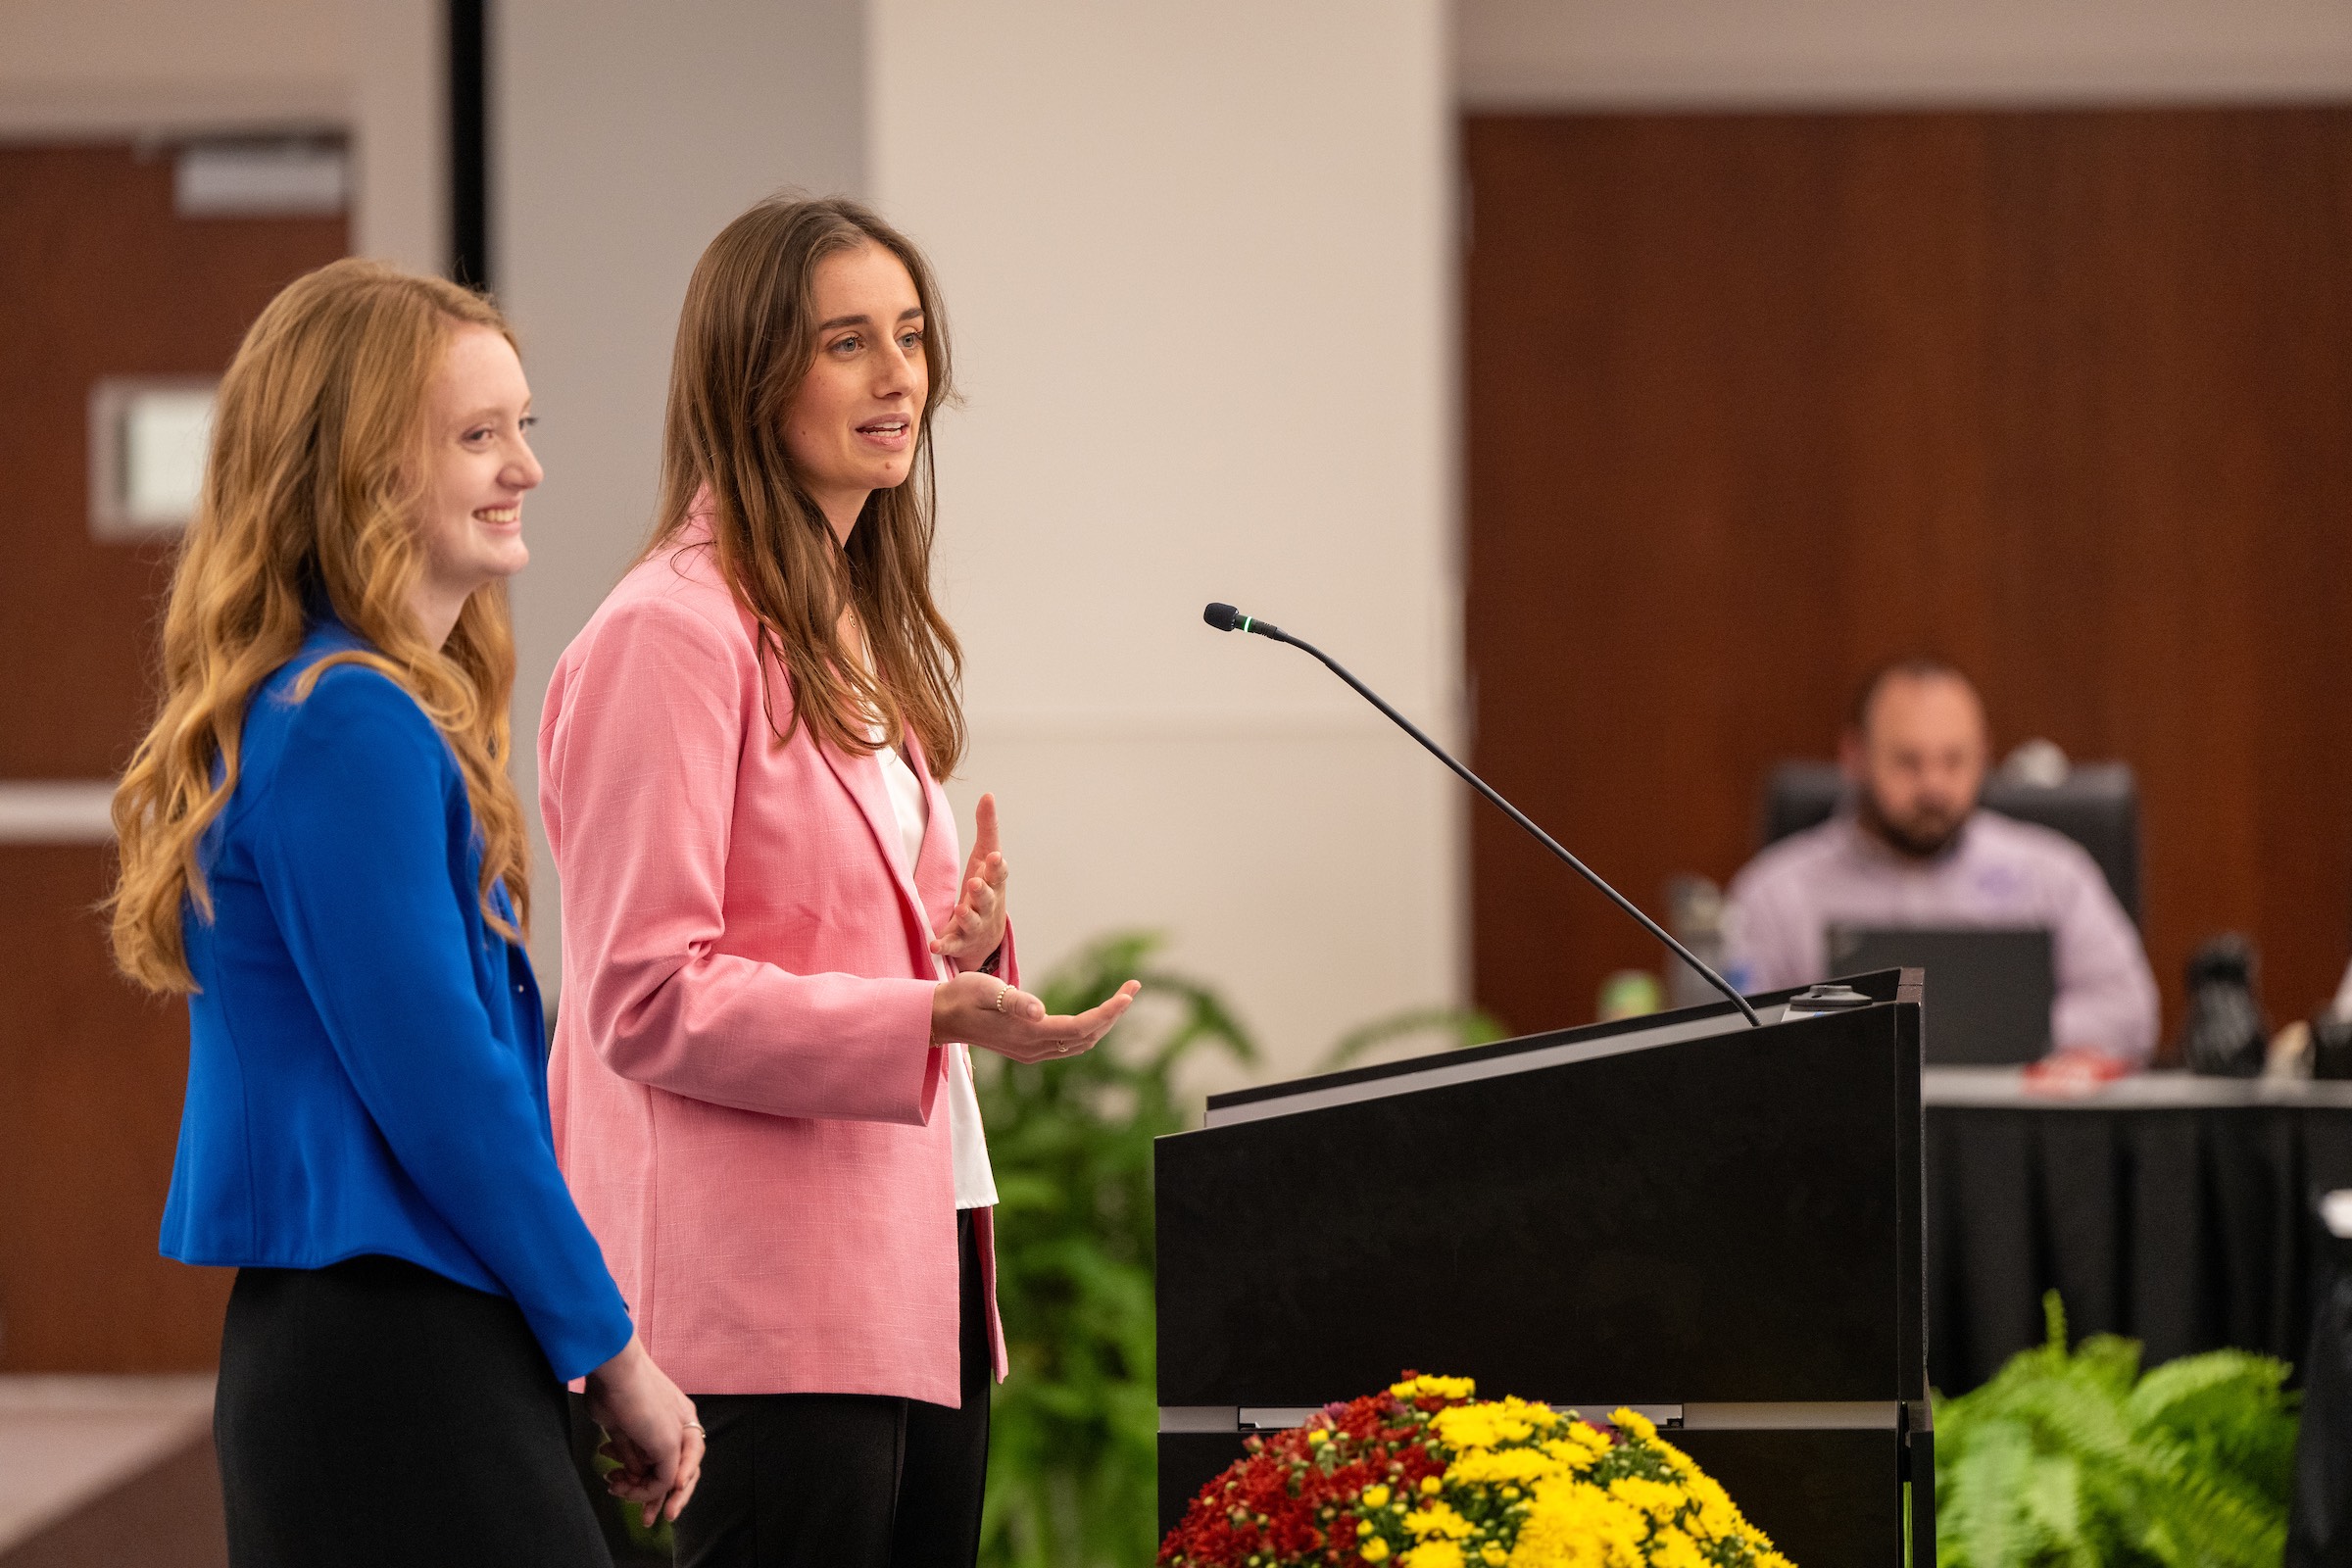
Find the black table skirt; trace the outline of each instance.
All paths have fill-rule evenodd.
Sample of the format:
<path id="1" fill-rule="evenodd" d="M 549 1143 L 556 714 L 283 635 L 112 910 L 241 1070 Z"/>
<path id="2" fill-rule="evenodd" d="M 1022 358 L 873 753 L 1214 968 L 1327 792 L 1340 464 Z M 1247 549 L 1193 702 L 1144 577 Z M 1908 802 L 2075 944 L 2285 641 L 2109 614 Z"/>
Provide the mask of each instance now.
<path id="1" fill-rule="evenodd" d="M 2041 1295 L 2054 1287 L 2064 1298 L 2070 1339 L 2105 1331 L 2140 1340 L 2148 1366 L 2184 1353 L 2228 1346 L 2262 1351 L 2291 1362 L 2303 1357 L 2321 1263 L 2312 1205 L 2318 1192 L 2352 1186 L 2352 1106 L 2328 1085 L 2316 1096 L 2328 1103 L 2253 1102 L 2254 1085 L 2212 1085 L 2218 1104 L 2148 1103 L 2147 1099 L 2180 1101 L 2206 1086 L 2153 1084 L 2140 1102 L 2034 1103 L 2012 1094 L 1936 1092 L 1936 1080 L 1955 1075 L 1931 1071 L 1926 1114 L 1927 1226 L 1931 1382 L 1944 1393 L 1963 1393 L 1989 1378 L 2011 1354 L 2045 1339 Z"/>

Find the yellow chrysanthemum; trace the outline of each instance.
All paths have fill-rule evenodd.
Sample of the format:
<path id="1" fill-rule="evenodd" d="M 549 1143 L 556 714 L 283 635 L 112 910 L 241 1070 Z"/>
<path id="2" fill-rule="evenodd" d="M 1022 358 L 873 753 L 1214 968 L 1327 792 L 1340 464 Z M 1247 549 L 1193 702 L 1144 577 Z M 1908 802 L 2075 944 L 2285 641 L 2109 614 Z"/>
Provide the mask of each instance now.
<path id="1" fill-rule="evenodd" d="M 1457 1449 L 1481 1448 L 1527 1442 L 1538 1434 L 1552 1432 L 1565 1423 L 1563 1418 L 1547 1406 L 1511 1397 L 1496 1401 L 1454 1406 L 1438 1413 L 1432 1420 L 1432 1429 L 1440 1442 Z"/>
<path id="2" fill-rule="evenodd" d="M 1648 1520 L 1640 1511 L 1606 1492 L 1579 1481 L 1565 1480 L 1540 1485 L 1508 1559 L 1508 1568 L 1642 1568 L 1642 1544 L 1649 1530 Z"/>
<path id="3" fill-rule="evenodd" d="M 1454 1541 L 1467 1539 L 1476 1534 L 1476 1527 L 1444 1501 L 1435 1501 L 1408 1515 L 1403 1521 L 1406 1529 L 1419 1538 L 1441 1537 Z"/>
<path id="4" fill-rule="evenodd" d="M 1539 1448 L 1514 1447 L 1463 1452 L 1446 1468 L 1446 1481 L 1452 1486 L 1501 1486 L 1507 1489 L 1557 1474 L 1562 1467 L 1560 1460 Z"/>
<path id="5" fill-rule="evenodd" d="M 1568 1426 L 1560 1438 L 1548 1440 L 1542 1445 L 1542 1450 L 1559 1461 L 1571 1471 L 1582 1472 L 1610 1449 L 1609 1440 L 1596 1429 L 1589 1424 L 1579 1421 Z"/>
<path id="6" fill-rule="evenodd" d="M 1609 1418 L 1612 1424 L 1636 1438 L 1644 1441 L 1655 1440 L 1656 1428 L 1650 1420 L 1628 1407 L 1621 1406 L 1613 1412 Z"/>
<path id="7" fill-rule="evenodd" d="M 1637 1476 L 1623 1476 L 1609 1483 L 1609 1493 L 1661 1524 L 1671 1521 L 1685 1506 L 1688 1500 L 1686 1494 L 1678 1487 Z"/>
<path id="8" fill-rule="evenodd" d="M 1755 1540 L 1762 1541 L 1718 1483 L 1694 1468 L 1686 1475 L 1685 1490 L 1696 1505 L 1699 1526 L 1709 1536 L 1718 1539 L 1743 1535 Z"/>
<path id="9" fill-rule="evenodd" d="M 1547 1448 L 1563 1444 L 1575 1446 L 1596 1454 L 1607 1451 L 1612 1446 L 1609 1438 L 1592 1423 L 1578 1420 L 1565 1424 L 1556 1438 L 1547 1438 L 1544 1445 Z"/>
<path id="10" fill-rule="evenodd" d="M 1707 1561 L 1691 1539 L 1679 1530 L 1665 1530 L 1651 1541 L 1649 1558 L 1650 1568 L 1709 1568 Z"/>
<path id="11" fill-rule="evenodd" d="M 1351 1544 L 1360 1562 L 1385 1568 L 1711 1568 L 1721 1542 L 1743 1542 L 1758 1568 L 1793 1568 L 1743 1518 L 1728 1494 L 1681 1450 L 1657 1439 L 1655 1425 L 1628 1407 L 1612 1412 L 1613 1433 L 1541 1404 L 1510 1398 L 1449 1405 L 1432 1416 L 1428 1436 L 1438 1451 L 1453 1455 L 1443 1475 L 1367 1486 L 1356 1499 L 1357 1520 L 1352 1534 L 1344 1515 L 1330 1526 L 1337 1543 Z M 1655 1456 L 1665 1480 L 1623 1474 L 1604 1487 L 1593 1480 L 1593 1468 L 1618 1449 L 1620 1439 Z M 1415 1377 L 1394 1386 L 1399 1398 L 1469 1400 L 1476 1386 L 1468 1379 Z M 1310 1448 L 1334 1443 L 1337 1435 L 1318 1428 L 1307 1436 Z"/>

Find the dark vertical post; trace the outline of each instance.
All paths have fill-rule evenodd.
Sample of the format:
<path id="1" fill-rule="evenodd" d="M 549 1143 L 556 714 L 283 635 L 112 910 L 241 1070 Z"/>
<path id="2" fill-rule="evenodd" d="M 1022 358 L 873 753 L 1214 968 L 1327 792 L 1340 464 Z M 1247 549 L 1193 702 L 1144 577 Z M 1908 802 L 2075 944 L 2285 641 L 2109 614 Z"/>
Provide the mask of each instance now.
<path id="1" fill-rule="evenodd" d="M 451 202 L 451 277 L 478 290 L 490 287 L 488 171 L 488 0 L 447 0 L 449 189 Z"/>

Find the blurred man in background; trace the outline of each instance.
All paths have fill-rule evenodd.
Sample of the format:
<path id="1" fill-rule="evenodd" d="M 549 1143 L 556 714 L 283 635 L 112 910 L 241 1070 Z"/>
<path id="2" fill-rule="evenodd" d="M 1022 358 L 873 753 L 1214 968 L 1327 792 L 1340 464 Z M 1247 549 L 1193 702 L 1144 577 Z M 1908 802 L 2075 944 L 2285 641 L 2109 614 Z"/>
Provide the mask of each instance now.
<path id="1" fill-rule="evenodd" d="M 2055 831 L 1980 808 L 1978 802 L 1988 766 L 1989 733 L 1982 701 L 1968 678 L 1947 663 L 1916 658 L 1885 665 L 1863 686 L 1840 743 L 1840 763 L 1850 786 L 1850 804 L 1820 826 L 1791 835 L 1764 850 L 1733 882 L 1727 931 L 1731 956 L 1751 992 L 1800 986 L 1825 978 L 1830 926 L 2041 926 L 2051 932 L 2056 982 L 2050 1069 L 2096 1078 L 2144 1065 L 2153 1052 L 2158 1020 L 2158 995 L 2135 929 L 2086 851 Z"/>

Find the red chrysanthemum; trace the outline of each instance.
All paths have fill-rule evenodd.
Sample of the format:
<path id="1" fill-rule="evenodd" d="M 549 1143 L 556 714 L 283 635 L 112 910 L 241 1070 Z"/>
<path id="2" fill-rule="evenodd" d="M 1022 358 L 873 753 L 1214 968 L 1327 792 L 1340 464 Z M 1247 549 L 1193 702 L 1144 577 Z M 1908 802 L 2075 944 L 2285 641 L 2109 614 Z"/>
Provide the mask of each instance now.
<path id="1" fill-rule="evenodd" d="M 1442 1475 L 1446 1462 L 1431 1452 L 1424 1438 L 1430 1416 L 1461 1399 L 1425 1393 L 1409 1401 L 1386 1392 L 1326 1408 L 1305 1427 L 1250 1439 L 1245 1456 L 1204 1487 L 1159 1549 L 1160 1568 L 1247 1568 L 1253 1556 L 1261 1565 L 1316 1559 L 1339 1568 L 1368 1568 L 1355 1546 L 1363 1491 L 1378 1484 L 1408 1494 L 1425 1476 Z"/>

